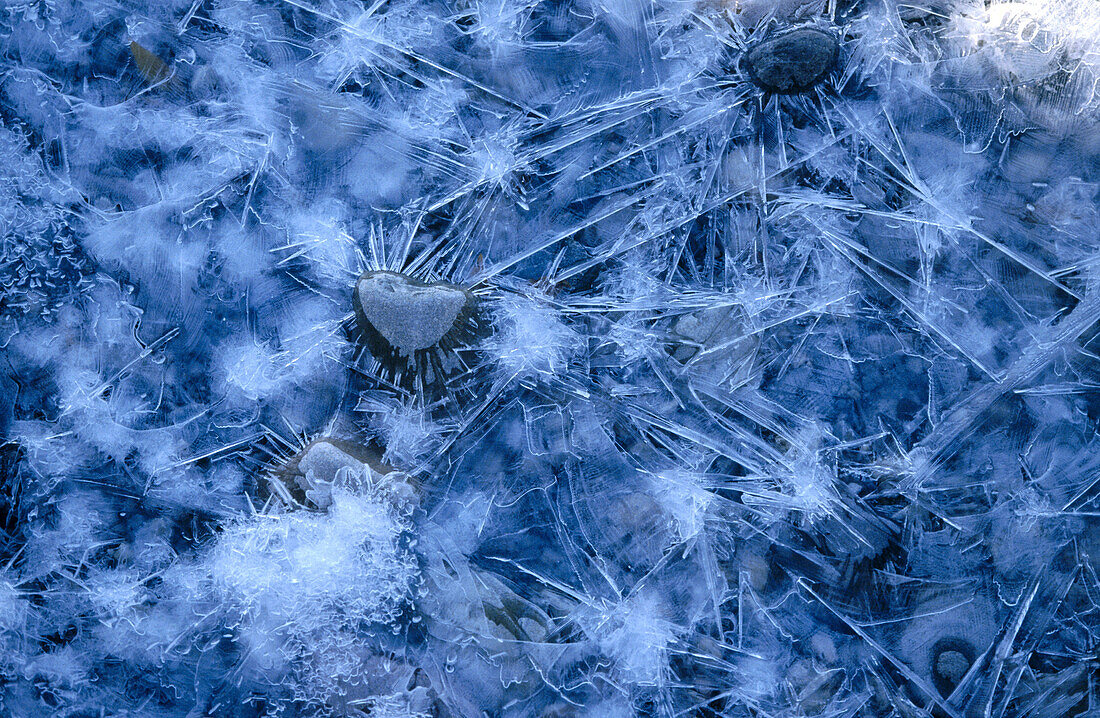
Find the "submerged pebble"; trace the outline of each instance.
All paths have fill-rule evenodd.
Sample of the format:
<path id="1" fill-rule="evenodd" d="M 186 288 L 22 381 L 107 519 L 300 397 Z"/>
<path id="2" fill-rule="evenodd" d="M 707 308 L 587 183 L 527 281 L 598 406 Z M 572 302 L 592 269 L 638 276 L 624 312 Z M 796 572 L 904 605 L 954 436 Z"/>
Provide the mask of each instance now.
<path id="1" fill-rule="evenodd" d="M 310 500 L 320 508 L 327 508 L 331 503 L 331 492 L 333 486 L 337 481 L 341 471 L 348 472 L 348 478 L 354 477 L 357 479 L 363 470 L 364 464 L 329 441 L 325 440 L 315 442 L 304 451 L 298 463 L 299 475 L 299 482 Z"/>
<path id="2" fill-rule="evenodd" d="M 969 669 L 970 663 L 966 656 L 959 651 L 951 650 L 947 650 L 942 652 L 937 656 L 934 669 L 936 674 L 956 685 L 961 681 L 963 677 Z"/>
<path id="3" fill-rule="evenodd" d="M 943 696 L 949 696 L 962 681 L 973 662 L 973 648 L 965 641 L 958 639 L 945 639 L 938 642 L 933 649 L 933 656 L 931 668 L 933 683 Z"/>
<path id="4" fill-rule="evenodd" d="M 332 503 L 332 493 L 334 488 L 356 491 L 362 489 L 362 481 L 368 477 L 389 477 L 388 485 L 404 497 L 409 478 L 381 460 L 379 455 L 368 447 L 355 442 L 331 437 L 321 437 L 312 441 L 275 474 L 275 478 L 288 485 L 287 487 L 321 510 L 327 510 Z"/>
<path id="5" fill-rule="evenodd" d="M 840 46 L 834 36 L 824 31 L 813 28 L 803 28 L 766 39 L 749 49 L 745 56 L 747 70 L 755 83 L 766 90 L 777 93 L 794 93 L 806 91 L 820 82 L 836 64 Z"/>
<path id="6" fill-rule="evenodd" d="M 472 298 L 466 290 L 450 284 L 442 283 L 428 284 L 399 273 L 386 271 L 365 272 L 357 282 L 355 294 L 356 313 L 363 331 L 373 329 L 400 355 L 408 357 L 418 351 L 434 347 L 454 326 Z"/>

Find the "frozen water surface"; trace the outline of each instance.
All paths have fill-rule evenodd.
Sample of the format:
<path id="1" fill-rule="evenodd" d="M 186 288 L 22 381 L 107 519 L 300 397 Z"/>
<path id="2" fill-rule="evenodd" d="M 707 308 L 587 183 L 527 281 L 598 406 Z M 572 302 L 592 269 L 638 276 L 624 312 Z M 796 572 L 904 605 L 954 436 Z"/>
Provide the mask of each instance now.
<path id="1" fill-rule="evenodd" d="M 0 12 L 0 716 L 87 718 L 519 716 L 1062 718 L 1100 715 L 1100 2 L 1087 0 L 9 0 Z"/>

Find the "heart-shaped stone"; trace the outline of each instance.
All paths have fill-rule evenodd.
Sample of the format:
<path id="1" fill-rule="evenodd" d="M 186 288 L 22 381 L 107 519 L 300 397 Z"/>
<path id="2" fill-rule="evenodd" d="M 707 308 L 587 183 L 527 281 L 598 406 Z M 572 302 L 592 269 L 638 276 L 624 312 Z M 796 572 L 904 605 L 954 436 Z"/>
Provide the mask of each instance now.
<path id="1" fill-rule="evenodd" d="M 794 93 L 806 91 L 821 81 L 836 63 L 839 52 L 838 40 L 830 33 L 814 28 L 802 28 L 764 40 L 748 50 L 745 56 L 746 67 L 754 82 L 761 87 L 775 93 Z"/>
<path id="2" fill-rule="evenodd" d="M 362 275 L 357 282 L 355 298 L 359 320 L 366 323 L 402 356 L 411 356 L 417 351 L 434 347 L 451 330 L 468 304 L 472 302 L 472 296 L 465 290 L 454 285 L 443 283 L 428 284 L 399 273 L 386 271 L 372 271 Z"/>

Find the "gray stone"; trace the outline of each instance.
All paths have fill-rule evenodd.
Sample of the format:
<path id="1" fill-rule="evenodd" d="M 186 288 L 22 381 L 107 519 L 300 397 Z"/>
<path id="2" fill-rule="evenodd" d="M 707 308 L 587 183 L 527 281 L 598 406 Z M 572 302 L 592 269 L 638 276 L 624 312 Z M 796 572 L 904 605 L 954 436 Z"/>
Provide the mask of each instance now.
<path id="1" fill-rule="evenodd" d="M 935 674 L 951 685 L 956 686 L 960 683 L 970 667 L 970 661 L 962 652 L 955 650 L 944 650 L 936 656 L 934 668 Z"/>
<path id="2" fill-rule="evenodd" d="M 299 483 L 309 500 L 322 509 L 327 509 L 332 501 L 332 490 L 339 480 L 342 485 L 349 487 L 356 485 L 369 468 L 357 459 L 326 440 L 318 440 L 307 447 L 298 462 Z"/>
<path id="3" fill-rule="evenodd" d="M 707 349 L 730 342 L 743 332 L 739 309 L 730 305 L 714 307 L 680 317 L 673 326 L 673 333 L 692 343 L 678 346 L 673 356 L 684 363 L 692 358 L 701 348 Z"/>
<path id="4" fill-rule="evenodd" d="M 803 28 L 766 39 L 748 50 L 745 57 L 747 70 L 755 83 L 766 90 L 777 93 L 794 93 L 806 91 L 821 81 L 836 63 L 840 46 L 834 36 L 824 31 L 813 28 Z"/>
<path id="5" fill-rule="evenodd" d="M 712 307 L 679 317 L 672 326 L 672 338 L 681 340 L 672 347 L 672 356 L 680 362 L 691 367 L 691 371 L 697 375 L 706 375 L 713 380 L 739 383 L 751 377 L 753 360 L 759 344 L 759 337 L 751 333 L 746 326 L 743 311 L 739 306 L 727 304 Z"/>
<path id="6" fill-rule="evenodd" d="M 442 283 L 429 285 L 398 273 L 379 271 L 365 273 L 357 282 L 356 297 L 360 319 L 365 321 L 401 355 L 410 357 L 414 352 L 435 346 L 454 325 L 469 300 L 469 293 L 458 287 Z"/>
<path id="7" fill-rule="evenodd" d="M 339 488 L 355 492 L 362 489 L 365 481 L 374 482 L 385 476 L 387 489 L 396 502 L 415 502 L 415 482 L 406 474 L 383 462 L 380 456 L 367 447 L 354 442 L 331 437 L 321 437 L 307 444 L 277 475 L 280 480 L 293 483 L 304 495 L 307 500 L 321 510 L 326 510 L 331 506 L 333 488 Z"/>

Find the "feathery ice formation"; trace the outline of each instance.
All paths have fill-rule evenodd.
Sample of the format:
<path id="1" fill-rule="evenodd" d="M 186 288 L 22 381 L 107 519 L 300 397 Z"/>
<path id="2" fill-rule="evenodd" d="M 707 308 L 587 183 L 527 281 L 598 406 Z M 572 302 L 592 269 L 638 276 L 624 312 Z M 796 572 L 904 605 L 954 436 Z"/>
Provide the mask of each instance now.
<path id="1" fill-rule="evenodd" d="M 149 0 L 38 0 L 3 4 L 0 26 L 0 715 L 22 718 L 565 717 L 1087 718 L 1100 711 L 1100 433 L 1100 4 L 1092 0 Z"/>

